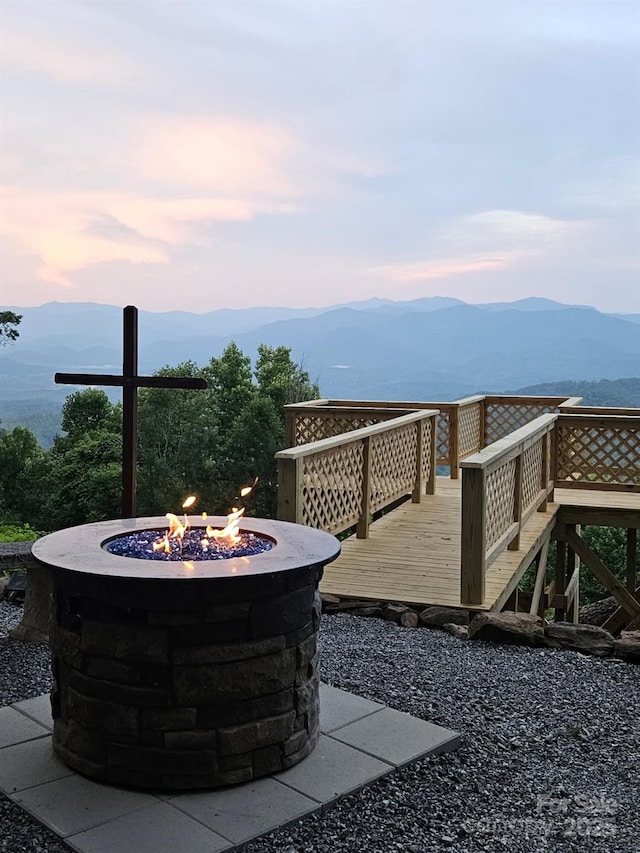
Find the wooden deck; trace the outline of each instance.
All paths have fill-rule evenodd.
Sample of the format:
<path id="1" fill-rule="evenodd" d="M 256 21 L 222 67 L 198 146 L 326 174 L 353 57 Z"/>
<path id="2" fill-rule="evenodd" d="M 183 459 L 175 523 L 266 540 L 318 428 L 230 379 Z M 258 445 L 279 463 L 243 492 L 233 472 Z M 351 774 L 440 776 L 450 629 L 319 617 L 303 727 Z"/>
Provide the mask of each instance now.
<path id="1" fill-rule="evenodd" d="M 423 605 L 465 606 L 460 599 L 461 509 L 461 481 L 438 476 L 435 495 L 424 495 L 420 504 L 405 503 L 371 525 L 369 539 L 348 538 L 342 544 L 342 555 L 326 568 L 320 591 L 340 596 Z M 485 601 L 468 609 L 481 610 L 499 610 L 509 597 L 555 523 L 558 511 L 573 513 L 567 520 L 579 523 L 589 521 L 584 515 L 597 511 L 600 516 L 608 513 L 606 522 L 611 524 L 619 514 L 621 527 L 631 518 L 640 523 L 640 495 L 609 491 L 585 491 L 574 489 L 557 489 L 554 502 L 543 512 L 534 513 L 523 529 L 519 551 L 504 551 L 487 570 Z"/>

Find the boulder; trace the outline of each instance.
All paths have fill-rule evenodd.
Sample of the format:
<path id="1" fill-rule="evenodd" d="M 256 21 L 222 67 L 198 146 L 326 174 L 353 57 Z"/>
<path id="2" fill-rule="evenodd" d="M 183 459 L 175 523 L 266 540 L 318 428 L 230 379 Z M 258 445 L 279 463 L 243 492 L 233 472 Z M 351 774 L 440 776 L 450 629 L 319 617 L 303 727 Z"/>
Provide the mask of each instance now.
<path id="1" fill-rule="evenodd" d="M 340 601 L 340 597 L 333 595 L 324 593 L 320 593 L 320 597 L 322 604 L 322 612 L 331 612 L 339 609 Z"/>
<path id="2" fill-rule="evenodd" d="M 564 622 L 553 622 L 546 626 L 544 632 L 546 644 L 552 648 L 562 648 L 603 657 L 611 655 L 614 649 L 614 638 L 607 630 L 595 625 L 587 625 Z"/>
<path id="3" fill-rule="evenodd" d="M 447 623 L 441 627 L 446 631 L 459 639 L 464 640 L 468 640 L 468 626 L 455 623 Z"/>
<path id="4" fill-rule="evenodd" d="M 414 628 L 418 626 L 419 620 L 418 613 L 412 610 L 408 609 L 400 615 L 400 625 L 404 627 L 410 628 Z"/>
<path id="5" fill-rule="evenodd" d="M 635 630 L 631 631 L 622 631 L 619 639 L 615 641 L 614 648 L 614 652 L 616 656 L 624 659 L 630 662 L 636 663 L 640 663 L 640 630 Z"/>
<path id="6" fill-rule="evenodd" d="M 501 613 L 493 612 L 485 612 L 477 614 L 470 623 L 468 630 L 468 639 L 486 640 L 498 643 L 508 644 L 538 646 L 544 644 L 544 634 L 542 620 L 537 615 L 506 611 Z"/>
<path id="7" fill-rule="evenodd" d="M 355 608 L 351 611 L 352 615 L 364 617 L 371 617 L 382 618 L 383 613 L 381 608 L 378 606 L 365 606 L 361 607 Z"/>
<path id="8" fill-rule="evenodd" d="M 384 609 L 384 619 L 390 621 L 399 622 L 402 615 L 411 609 L 407 605 L 397 604 L 388 604 Z"/>
<path id="9" fill-rule="evenodd" d="M 425 627 L 443 627 L 447 624 L 465 625 L 469 625 L 469 611 L 463 609 L 438 606 L 430 606 L 421 611 L 419 615 L 420 619 L 420 624 Z"/>
<path id="10" fill-rule="evenodd" d="M 31 643 L 48 644 L 50 603 L 53 590 L 53 584 L 50 572 L 47 568 L 34 564 L 27 569 L 27 578 L 26 595 L 22 619 L 20 624 L 9 632 L 9 638 Z"/>
<path id="11" fill-rule="evenodd" d="M 619 606 L 617 600 L 613 597 L 608 597 L 580 607 L 579 614 L 579 623 L 601 626 L 616 612 Z"/>

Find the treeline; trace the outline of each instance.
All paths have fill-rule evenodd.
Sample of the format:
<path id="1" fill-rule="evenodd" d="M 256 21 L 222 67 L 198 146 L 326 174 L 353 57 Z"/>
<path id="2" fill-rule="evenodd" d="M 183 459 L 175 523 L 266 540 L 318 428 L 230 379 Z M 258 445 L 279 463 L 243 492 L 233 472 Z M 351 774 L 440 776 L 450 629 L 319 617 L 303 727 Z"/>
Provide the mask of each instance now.
<path id="1" fill-rule="evenodd" d="M 578 396 L 583 397 L 582 406 L 628 407 L 640 407 L 640 378 L 622 378 L 614 380 L 605 379 L 596 381 L 572 380 L 566 380 L 558 382 L 543 383 L 518 389 L 515 393 L 536 396 Z"/>
<path id="2" fill-rule="evenodd" d="M 250 358 L 232 342 L 219 358 L 214 358 L 203 368 L 190 361 L 160 370 L 158 375 L 204 377 L 209 389 L 199 391 L 140 389 L 138 409 L 138 515 L 161 515 L 168 511 L 178 512 L 185 495 L 195 493 L 199 498 L 198 510 L 214 514 L 226 514 L 237 497 L 239 487 L 259 477 L 259 484 L 246 512 L 273 518 L 276 510 L 277 471 L 273 455 L 284 446 L 284 404 L 319 397 L 319 391 L 302 367 L 292 361 L 289 348 L 260 346 L 253 370 Z M 0 521 L 5 524 L 28 524 L 41 533 L 72 525 L 118 517 L 121 512 L 122 405 L 111 403 L 103 390 L 89 389 L 71 394 L 62 407 L 62 435 L 57 435 L 50 450 L 43 449 L 30 429 L 20 426 L 0 431 Z"/>

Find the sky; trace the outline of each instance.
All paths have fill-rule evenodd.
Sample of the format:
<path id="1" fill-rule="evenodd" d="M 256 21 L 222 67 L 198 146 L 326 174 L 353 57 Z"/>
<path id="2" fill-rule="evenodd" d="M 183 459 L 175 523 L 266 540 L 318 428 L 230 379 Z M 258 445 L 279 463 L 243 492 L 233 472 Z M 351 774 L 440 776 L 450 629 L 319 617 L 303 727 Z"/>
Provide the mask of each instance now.
<path id="1" fill-rule="evenodd" d="M 402 300 L 442 294 L 477 303 L 540 296 L 615 312 L 640 312 L 640 2 L 572 0 L 259 0 L 130 0 L 0 1 L 0 304 L 26 307 L 52 301 L 90 301 L 155 310 L 209 311 L 221 307 L 326 305 L 375 297 Z"/>

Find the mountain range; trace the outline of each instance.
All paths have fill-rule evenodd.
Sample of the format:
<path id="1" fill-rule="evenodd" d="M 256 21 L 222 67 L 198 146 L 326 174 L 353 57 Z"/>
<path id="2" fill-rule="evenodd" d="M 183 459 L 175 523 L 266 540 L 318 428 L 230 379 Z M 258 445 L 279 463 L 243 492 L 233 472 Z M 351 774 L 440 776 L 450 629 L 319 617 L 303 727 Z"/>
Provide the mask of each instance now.
<path id="1" fill-rule="evenodd" d="M 376 299 L 322 308 L 295 309 L 267 307 L 216 310 L 201 315 L 182 311 L 159 313 L 139 311 L 139 371 L 147 373 L 191 359 L 201 365 L 220 353 L 233 339 L 246 354 L 254 358 L 258 344 L 288 345 L 326 397 L 360 399 L 449 400 L 471 393 L 496 392 L 563 380 L 593 380 L 640 376 L 640 314 L 608 315 L 588 306 L 565 305 L 548 299 L 532 298 L 514 302 L 471 305 L 449 297 L 429 297 L 406 302 Z M 5 424 L 25 421 L 26 414 L 57 408 L 72 388 L 53 385 L 53 372 L 121 372 L 122 308 L 89 303 L 50 303 L 34 308 L 6 306 L 23 317 L 17 342 L 0 350 L 0 417 Z"/>

